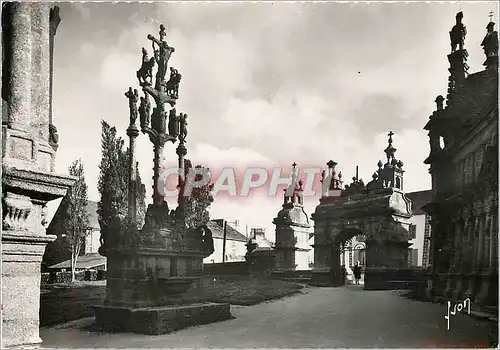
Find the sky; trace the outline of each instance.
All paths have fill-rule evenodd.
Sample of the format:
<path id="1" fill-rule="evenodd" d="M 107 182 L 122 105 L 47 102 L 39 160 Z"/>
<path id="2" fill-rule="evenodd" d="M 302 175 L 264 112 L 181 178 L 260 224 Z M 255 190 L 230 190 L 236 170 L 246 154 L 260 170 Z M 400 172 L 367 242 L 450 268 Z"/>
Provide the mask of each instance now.
<path id="1" fill-rule="evenodd" d="M 365 183 L 370 180 L 379 159 L 384 160 L 388 132 L 392 130 L 397 159 L 404 161 L 404 191 L 409 192 L 431 188 L 431 179 L 424 161 L 429 151 L 427 132 L 423 128 L 435 108 L 436 95 L 446 96 L 448 74 L 449 31 L 455 23 L 455 14 L 462 9 L 467 30 L 465 45 L 469 53 L 470 73 L 483 70 L 484 53 L 479 45 L 485 35 L 489 11 L 494 11 L 497 23 L 498 4 L 491 2 L 447 3 L 190 3 L 59 3 L 62 19 L 55 38 L 53 120 L 60 134 L 56 163 L 56 172 L 65 173 L 72 160 L 81 158 L 84 164 L 90 200 L 99 201 L 97 183 L 101 153 L 100 145 L 101 119 L 113 125 L 125 140 L 129 117 L 128 102 L 124 95 L 129 86 L 138 88 L 136 72 L 141 62 L 141 47 L 151 50 L 148 33 L 158 37 L 159 23 L 167 26 L 167 42 L 176 49 L 169 62 L 182 74 L 176 111 L 188 113 L 187 157 L 194 163 L 217 169 L 234 166 L 240 170 L 250 166 L 283 167 L 285 175 L 294 161 L 300 167 L 311 166 L 326 167 L 326 162 L 331 159 L 337 162 L 345 181 L 354 176 L 356 165 Z M 267 228 L 270 240 L 274 238 L 273 219 L 281 208 L 282 193 L 270 198 L 262 192 L 249 197 L 217 196 L 210 209 L 211 217 L 238 220 L 243 234 L 246 226 Z M 153 146 L 144 134 L 137 138 L 137 156 L 140 174 L 148 189 L 147 200 L 151 204 Z M 167 165 L 176 165 L 175 145 L 166 144 L 164 158 Z M 318 196 L 305 198 L 305 211 L 310 216 L 318 202 Z M 168 198 L 169 206 L 176 207 L 175 199 Z"/>

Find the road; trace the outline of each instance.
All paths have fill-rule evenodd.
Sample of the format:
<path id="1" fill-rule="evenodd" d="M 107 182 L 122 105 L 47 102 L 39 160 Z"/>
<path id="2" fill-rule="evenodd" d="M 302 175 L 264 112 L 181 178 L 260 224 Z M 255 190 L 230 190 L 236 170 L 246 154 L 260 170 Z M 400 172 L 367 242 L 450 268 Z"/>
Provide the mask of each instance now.
<path id="1" fill-rule="evenodd" d="M 311 288 L 305 293 L 279 300 L 248 307 L 232 306 L 232 312 L 236 319 L 185 329 L 169 335 L 153 336 L 134 334 L 103 334 L 91 333 L 75 328 L 49 328 L 41 329 L 42 347 L 89 348 L 122 348 L 126 347 L 141 348 L 206 348 L 210 347 L 227 348 L 300 348 L 321 347 L 338 348 L 365 347 L 376 348 L 406 347 L 416 348 L 455 347 L 459 348 L 472 347 L 486 347 L 490 324 L 476 320 L 467 315 L 452 316 L 450 330 L 446 330 L 445 305 L 428 303 L 410 300 L 393 291 L 365 291 L 359 286 L 348 286 L 339 288 Z"/>

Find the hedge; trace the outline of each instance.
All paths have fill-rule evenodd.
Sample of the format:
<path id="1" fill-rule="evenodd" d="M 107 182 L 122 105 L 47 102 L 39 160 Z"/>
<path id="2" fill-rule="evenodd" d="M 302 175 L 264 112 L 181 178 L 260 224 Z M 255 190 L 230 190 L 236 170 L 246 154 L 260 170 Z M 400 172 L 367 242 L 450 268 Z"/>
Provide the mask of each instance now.
<path id="1" fill-rule="evenodd" d="M 63 272 L 59 272 L 41 273 L 41 283 L 44 284 L 63 283 L 67 283 L 71 282 L 71 271 L 65 271 Z M 96 271 L 98 270 L 87 270 L 83 271 L 75 271 L 75 280 L 80 281 L 89 281 L 106 280 L 106 271 L 102 270 Z"/>

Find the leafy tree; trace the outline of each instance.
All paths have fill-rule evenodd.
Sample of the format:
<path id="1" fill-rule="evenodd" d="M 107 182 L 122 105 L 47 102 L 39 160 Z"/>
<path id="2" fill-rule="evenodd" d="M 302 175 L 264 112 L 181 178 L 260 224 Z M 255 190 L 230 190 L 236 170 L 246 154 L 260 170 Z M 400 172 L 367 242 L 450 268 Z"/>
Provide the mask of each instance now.
<path id="1" fill-rule="evenodd" d="M 205 225 L 210 219 L 210 215 L 208 210 L 209 206 L 213 203 L 214 199 L 212 195 L 213 184 L 209 183 L 205 185 L 197 188 L 193 188 L 191 194 L 184 199 L 184 207 L 185 223 L 188 228 L 197 228 Z M 198 181 L 202 175 L 195 175 L 195 181 Z M 197 165 L 195 168 L 203 169 L 200 165 Z M 190 170 L 186 167 L 186 172 Z M 189 160 L 187 164 L 190 164 Z"/>
<path id="2" fill-rule="evenodd" d="M 87 210 L 88 190 L 84 175 L 84 168 L 80 158 L 71 164 L 69 168 L 69 174 L 77 178 L 76 182 L 68 190 L 66 195 L 61 202 L 61 210 L 62 215 L 59 223 L 66 234 L 67 239 L 69 243 L 71 252 L 71 268 L 72 282 L 75 278 L 75 270 L 76 264 L 86 237 L 90 234 L 89 219 L 89 214 Z"/>
<path id="3" fill-rule="evenodd" d="M 98 188 L 101 198 L 98 204 L 98 215 L 101 228 L 101 236 L 112 239 L 111 234 L 118 233 L 125 223 L 127 217 L 128 207 L 128 185 L 129 157 L 128 148 L 125 150 L 125 140 L 118 136 L 115 127 L 111 127 L 107 122 L 102 121 L 101 143 L 102 155 L 98 184 Z M 138 163 L 136 163 L 137 175 L 136 187 L 137 209 L 137 226 L 142 225 L 146 213 L 145 194 L 146 190 L 138 171 Z"/>

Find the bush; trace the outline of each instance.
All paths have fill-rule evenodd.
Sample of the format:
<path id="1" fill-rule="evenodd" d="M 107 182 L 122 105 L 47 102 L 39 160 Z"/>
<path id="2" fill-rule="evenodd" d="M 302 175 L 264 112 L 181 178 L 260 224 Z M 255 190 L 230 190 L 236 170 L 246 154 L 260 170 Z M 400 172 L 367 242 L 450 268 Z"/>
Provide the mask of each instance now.
<path id="1" fill-rule="evenodd" d="M 85 280 L 85 276 L 84 271 L 76 271 L 75 274 L 75 280 L 79 281 L 83 281 Z"/>
<path id="2" fill-rule="evenodd" d="M 71 282 L 71 272 L 66 271 L 64 272 L 57 272 L 55 275 L 55 283 L 67 283 Z"/>
<path id="3" fill-rule="evenodd" d="M 98 270 L 97 273 L 97 280 L 106 280 L 106 270 Z"/>
<path id="4" fill-rule="evenodd" d="M 97 271 L 95 270 L 85 270 L 84 273 L 84 280 L 87 281 L 96 281 L 97 279 Z"/>
<path id="5" fill-rule="evenodd" d="M 42 273 L 41 276 L 41 283 L 42 285 L 47 284 L 51 283 L 50 282 L 50 273 Z"/>

